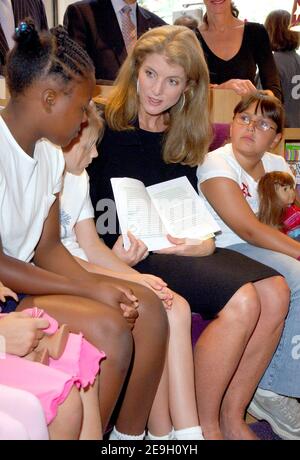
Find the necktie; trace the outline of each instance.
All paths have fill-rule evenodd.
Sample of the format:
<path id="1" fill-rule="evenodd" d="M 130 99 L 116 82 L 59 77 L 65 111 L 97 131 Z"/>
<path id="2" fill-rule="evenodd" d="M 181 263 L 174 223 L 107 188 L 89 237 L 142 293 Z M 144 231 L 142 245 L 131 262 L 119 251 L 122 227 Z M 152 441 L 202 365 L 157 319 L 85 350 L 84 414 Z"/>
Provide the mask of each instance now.
<path id="1" fill-rule="evenodd" d="M 129 52 L 134 45 L 136 41 L 137 38 L 136 33 L 136 28 L 131 19 L 130 12 L 131 14 L 131 8 L 129 5 L 125 5 L 121 10 L 121 15 L 122 33 L 126 48 L 127 52 Z"/>
<path id="2" fill-rule="evenodd" d="M 0 0 L 0 21 L 9 49 L 10 49 L 14 46 L 14 42 L 12 38 L 13 35 L 15 31 L 15 23 L 14 16 L 11 3 L 11 0 Z"/>

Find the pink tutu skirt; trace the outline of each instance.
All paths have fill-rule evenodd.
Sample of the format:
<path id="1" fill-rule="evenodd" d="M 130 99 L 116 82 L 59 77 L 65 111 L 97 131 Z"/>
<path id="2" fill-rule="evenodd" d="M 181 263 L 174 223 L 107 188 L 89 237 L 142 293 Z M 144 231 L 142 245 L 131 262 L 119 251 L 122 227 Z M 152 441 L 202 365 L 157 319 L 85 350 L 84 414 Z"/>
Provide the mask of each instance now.
<path id="1" fill-rule="evenodd" d="M 83 338 L 82 334 L 76 334 L 70 333 L 65 349 L 62 355 L 58 360 L 50 358 L 48 366 L 9 354 L 4 354 L 0 360 L 0 384 L 28 391 L 38 397 L 43 407 L 46 419 L 48 425 L 56 416 L 58 407 L 67 397 L 73 385 L 75 385 L 79 388 L 84 388 L 93 383 L 99 371 L 100 366 L 100 362 L 105 356 L 105 352 L 100 352 L 92 345 Z M 50 326 L 43 331 L 52 334 L 58 329 L 58 322 L 42 311 L 41 316 L 49 320 Z M 36 316 L 36 309 L 27 309 L 28 316 Z"/>

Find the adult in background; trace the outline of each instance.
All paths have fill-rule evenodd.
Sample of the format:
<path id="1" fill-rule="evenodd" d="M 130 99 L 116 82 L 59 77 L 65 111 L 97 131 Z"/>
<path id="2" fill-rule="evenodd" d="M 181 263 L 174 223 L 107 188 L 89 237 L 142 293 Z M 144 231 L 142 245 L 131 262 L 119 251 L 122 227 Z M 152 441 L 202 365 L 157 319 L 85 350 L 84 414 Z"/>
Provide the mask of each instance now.
<path id="1" fill-rule="evenodd" d="M 88 53 L 94 64 L 98 82 L 104 84 L 111 84 L 115 79 L 119 69 L 137 38 L 149 29 L 166 24 L 163 20 L 156 15 L 145 9 L 139 6 L 135 0 L 86 0 L 76 2 L 68 6 L 64 18 L 64 23 L 68 30 L 70 37 L 79 43 Z"/>
<path id="2" fill-rule="evenodd" d="M 272 49 L 274 52 L 274 57 L 279 74 L 281 82 L 286 119 L 286 127 L 300 127 L 300 57 L 296 51 L 299 46 L 300 34 L 289 29 L 290 17 L 290 13 L 285 10 L 273 10 L 267 17 L 265 23 L 265 27 L 269 35 Z"/>
<path id="3" fill-rule="evenodd" d="M 268 90 L 281 99 L 280 81 L 270 46 L 268 35 L 263 25 L 256 23 L 248 22 L 238 19 L 238 10 L 230 0 L 219 2 L 211 0 L 203 0 L 207 10 L 199 30 L 198 37 L 203 49 L 210 73 L 210 81 L 213 88 L 232 89 L 239 95 L 244 96 L 256 92 L 255 79 L 257 67 L 259 71 L 263 90 Z"/>
<path id="4" fill-rule="evenodd" d="M 48 29 L 47 19 L 46 17 L 45 8 L 42 0 L 1 0 L 0 5 L 0 74 L 3 75 L 4 71 L 5 58 L 7 53 L 14 45 L 13 36 L 16 28 L 20 21 L 26 17 L 30 16 L 33 20 L 38 30 Z"/>

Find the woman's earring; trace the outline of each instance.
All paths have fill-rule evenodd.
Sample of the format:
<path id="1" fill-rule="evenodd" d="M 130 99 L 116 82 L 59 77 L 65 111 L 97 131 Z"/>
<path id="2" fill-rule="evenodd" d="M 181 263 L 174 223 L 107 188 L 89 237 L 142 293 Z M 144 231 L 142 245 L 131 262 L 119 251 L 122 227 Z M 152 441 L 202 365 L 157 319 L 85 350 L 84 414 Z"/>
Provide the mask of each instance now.
<path id="1" fill-rule="evenodd" d="M 180 106 L 179 111 L 180 113 L 183 109 L 186 101 L 185 94 L 184 92 L 183 92 L 180 99 L 181 99 L 181 103 Z"/>
<path id="2" fill-rule="evenodd" d="M 139 80 L 137 79 L 136 88 L 136 92 L 138 96 L 139 94 Z"/>

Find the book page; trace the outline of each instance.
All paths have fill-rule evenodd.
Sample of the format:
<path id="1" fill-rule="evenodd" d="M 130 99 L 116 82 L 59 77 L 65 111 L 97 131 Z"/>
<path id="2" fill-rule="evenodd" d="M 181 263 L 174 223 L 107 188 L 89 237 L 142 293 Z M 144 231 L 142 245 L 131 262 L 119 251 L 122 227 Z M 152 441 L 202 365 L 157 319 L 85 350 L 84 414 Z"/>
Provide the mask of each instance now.
<path id="1" fill-rule="evenodd" d="M 124 246 L 127 251 L 130 247 L 130 243 L 127 234 L 128 229 L 136 237 L 144 242 L 150 251 L 156 250 L 172 246 L 166 237 L 167 232 L 158 214 L 156 209 L 151 202 L 149 195 L 143 183 L 135 179 L 127 178 L 112 178 L 111 181 L 119 220 L 124 242 Z"/>
<path id="2" fill-rule="evenodd" d="M 147 187 L 147 190 L 151 198 L 153 203 L 156 208 L 167 231 L 172 236 L 180 238 L 188 238 L 194 240 L 201 240 L 206 239 L 216 232 L 220 230 L 220 228 L 215 220 L 206 207 L 203 199 L 196 192 L 189 181 L 186 176 Z"/>

